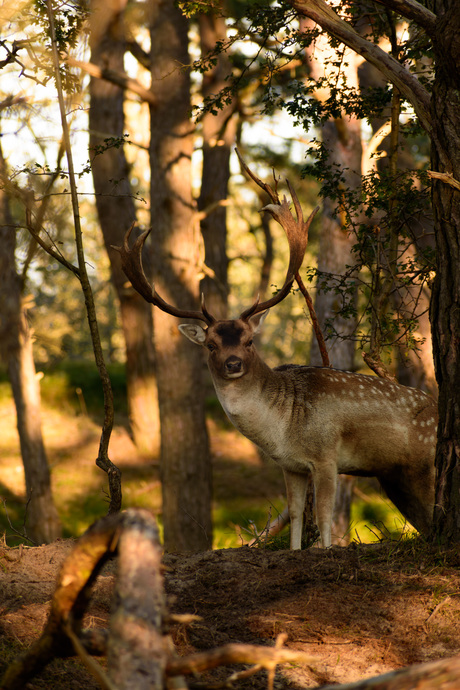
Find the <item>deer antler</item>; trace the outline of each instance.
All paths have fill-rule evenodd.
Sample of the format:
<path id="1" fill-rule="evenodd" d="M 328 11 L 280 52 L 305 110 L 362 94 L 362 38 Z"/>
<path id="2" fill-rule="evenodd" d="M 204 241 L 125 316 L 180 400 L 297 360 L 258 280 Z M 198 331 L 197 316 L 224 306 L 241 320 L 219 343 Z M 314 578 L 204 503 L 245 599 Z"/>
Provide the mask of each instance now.
<path id="1" fill-rule="evenodd" d="M 202 297 L 201 311 L 182 310 L 166 303 L 156 291 L 154 285 L 150 284 L 145 274 L 143 267 L 141 254 L 146 239 L 151 232 L 151 228 L 140 235 L 135 241 L 131 249 L 129 245 L 129 240 L 135 224 L 134 222 L 124 236 L 122 247 L 114 246 L 112 248 L 119 252 L 121 259 L 122 267 L 124 272 L 137 292 L 148 302 L 153 304 L 168 314 L 181 318 L 189 318 L 201 320 L 210 325 L 215 322 L 215 318 L 207 311 L 204 301 L 204 297 Z"/>
<path id="2" fill-rule="evenodd" d="M 247 173 L 269 196 L 272 202 L 261 209 L 270 213 L 275 220 L 282 226 L 288 239 L 290 255 L 289 263 L 284 284 L 280 291 L 270 299 L 261 303 L 257 301 L 248 309 L 241 314 L 240 318 L 246 320 L 251 316 L 271 308 L 283 300 L 289 293 L 296 274 L 298 273 L 302 264 L 308 241 L 308 233 L 310 225 L 319 208 L 315 208 L 306 221 L 304 221 L 302 209 L 296 193 L 287 179 L 288 186 L 296 212 L 296 220 L 292 214 L 288 201 L 285 196 L 281 202 L 275 187 L 275 191 L 268 184 L 261 181 L 245 164 L 237 148 L 236 152 L 242 166 Z"/>
<path id="3" fill-rule="evenodd" d="M 237 154 L 242 166 L 250 177 L 263 189 L 267 192 L 272 202 L 262 209 L 268 211 L 284 229 L 288 240 L 290 253 L 289 263 L 284 284 L 280 291 L 270 299 L 262 303 L 258 301 L 242 313 L 240 319 L 247 320 L 251 316 L 271 308 L 283 300 L 289 293 L 296 274 L 299 272 L 304 256 L 308 240 L 308 233 L 310 225 L 320 207 L 316 207 L 307 220 L 303 220 L 302 208 L 295 192 L 287 180 L 287 182 L 296 212 L 296 220 L 292 215 L 287 199 L 280 200 L 277 192 L 251 172 L 244 162 L 236 148 Z M 181 310 L 164 301 L 147 279 L 143 268 L 141 255 L 144 244 L 152 229 L 150 229 L 141 234 L 130 249 L 129 240 L 135 224 L 134 222 L 126 233 L 121 247 L 113 246 L 114 249 L 120 253 L 123 270 L 138 293 L 148 302 L 153 304 L 168 314 L 181 318 L 189 318 L 203 321 L 208 325 L 215 324 L 216 320 L 207 310 L 202 296 L 201 311 Z"/>

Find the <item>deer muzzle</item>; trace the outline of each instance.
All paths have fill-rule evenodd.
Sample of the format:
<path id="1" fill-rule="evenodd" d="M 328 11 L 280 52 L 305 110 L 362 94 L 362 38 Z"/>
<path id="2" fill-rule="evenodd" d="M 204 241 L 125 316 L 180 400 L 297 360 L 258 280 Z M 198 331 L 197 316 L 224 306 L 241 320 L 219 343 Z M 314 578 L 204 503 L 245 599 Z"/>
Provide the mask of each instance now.
<path id="1" fill-rule="evenodd" d="M 224 368 L 225 374 L 227 378 L 236 378 L 241 376 L 244 374 L 244 370 L 243 363 L 242 359 L 233 355 L 228 357 L 224 364 Z"/>

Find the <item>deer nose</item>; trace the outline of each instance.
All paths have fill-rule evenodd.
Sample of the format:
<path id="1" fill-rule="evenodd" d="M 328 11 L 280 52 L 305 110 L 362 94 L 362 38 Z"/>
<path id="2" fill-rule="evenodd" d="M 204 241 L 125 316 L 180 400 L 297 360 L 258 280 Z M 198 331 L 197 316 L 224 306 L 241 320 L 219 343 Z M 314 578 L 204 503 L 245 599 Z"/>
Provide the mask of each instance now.
<path id="1" fill-rule="evenodd" d="M 234 356 L 230 356 L 225 362 L 224 366 L 227 374 L 237 374 L 242 372 L 242 368 L 243 362 L 239 357 Z"/>

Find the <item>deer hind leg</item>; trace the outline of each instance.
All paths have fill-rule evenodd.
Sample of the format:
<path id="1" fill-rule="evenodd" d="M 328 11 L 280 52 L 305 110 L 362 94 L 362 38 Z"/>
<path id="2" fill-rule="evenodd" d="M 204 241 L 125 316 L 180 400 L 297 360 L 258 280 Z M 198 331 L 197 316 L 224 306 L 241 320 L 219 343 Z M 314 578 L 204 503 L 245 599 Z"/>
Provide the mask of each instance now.
<path id="1" fill-rule="evenodd" d="M 313 478 L 315 489 L 316 521 L 321 537 L 321 541 L 323 548 L 329 548 L 331 545 L 331 534 L 332 520 L 337 488 L 337 470 L 336 465 L 328 463 L 313 469 Z"/>
<path id="2" fill-rule="evenodd" d="M 301 550 L 301 542 L 303 522 L 303 516 L 305 504 L 307 487 L 309 478 L 308 474 L 302 474 L 288 471 L 283 469 L 287 495 L 287 499 L 290 519 L 290 548 L 294 550 Z"/>
<path id="3" fill-rule="evenodd" d="M 390 479 L 380 479 L 380 483 L 387 495 L 407 520 L 420 532 L 425 534 L 429 532 L 432 525 L 434 502 L 434 472 L 428 471 L 419 476 L 406 476 L 402 472 L 394 482 Z"/>

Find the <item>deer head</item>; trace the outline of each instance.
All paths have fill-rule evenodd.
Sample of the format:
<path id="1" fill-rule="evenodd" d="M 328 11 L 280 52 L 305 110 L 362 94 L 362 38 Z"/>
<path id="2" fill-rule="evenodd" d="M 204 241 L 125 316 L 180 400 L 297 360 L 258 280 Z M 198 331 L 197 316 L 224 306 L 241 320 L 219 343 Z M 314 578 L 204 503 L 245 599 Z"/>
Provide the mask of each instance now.
<path id="1" fill-rule="evenodd" d="M 261 209 L 268 212 L 278 221 L 285 231 L 289 245 L 289 262 L 284 283 L 279 292 L 263 302 L 257 301 L 241 313 L 237 320 L 218 320 L 207 310 L 203 296 L 200 311 L 183 310 L 167 303 L 149 282 L 145 274 L 142 263 L 142 249 L 151 229 L 140 235 L 130 248 L 130 238 L 134 225 L 127 231 L 121 247 L 113 247 L 120 253 L 123 270 L 133 286 L 145 300 L 153 304 L 163 311 L 174 316 L 202 321 L 206 327 L 195 324 L 184 324 L 179 326 L 182 333 L 193 342 L 206 347 L 209 352 L 209 365 L 212 373 L 226 379 L 238 378 L 246 374 L 255 351 L 252 342 L 254 335 L 260 327 L 268 310 L 282 301 L 289 293 L 296 274 L 300 269 L 307 245 L 309 227 L 318 210 L 317 206 L 305 222 L 301 207 L 295 192 L 287 181 L 296 213 L 296 219 L 292 214 L 287 199 L 280 200 L 276 190 L 257 179 L 241 161 L 250 176 L 268 192 L 272 202 Z"/>

